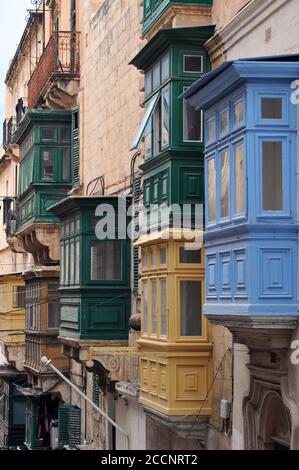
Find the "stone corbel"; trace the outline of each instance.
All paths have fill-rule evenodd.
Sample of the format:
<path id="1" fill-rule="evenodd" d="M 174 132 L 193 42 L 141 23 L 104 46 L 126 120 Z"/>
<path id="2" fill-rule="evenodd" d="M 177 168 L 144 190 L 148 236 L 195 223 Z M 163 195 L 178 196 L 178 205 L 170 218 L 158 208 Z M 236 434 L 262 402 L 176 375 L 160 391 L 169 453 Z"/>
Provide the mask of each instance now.
<path id="1" fill-rule="evenodd" d="M 103 368 L 108 372 L 108 377 L 111 381 L 116 382 L 122 382 L 128 380 L 128 370 L 127 359 L 125 355 L 119 355 L 114 353 L 110 353 L 106 351 L 102 353 L 99 351 L 93 351 L 91 347 L 92 354 L 89 354 L 89 360 L 86 361 L 86 366 L 91 370 L 96 365 L 93 363 L 97 362 L 100 363 Z"/>

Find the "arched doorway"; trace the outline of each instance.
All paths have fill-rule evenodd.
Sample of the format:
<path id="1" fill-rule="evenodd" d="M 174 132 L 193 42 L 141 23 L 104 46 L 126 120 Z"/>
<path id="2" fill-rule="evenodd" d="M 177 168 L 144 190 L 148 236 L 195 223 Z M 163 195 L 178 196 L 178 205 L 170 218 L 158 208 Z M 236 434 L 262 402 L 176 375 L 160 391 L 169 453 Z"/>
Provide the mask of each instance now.
<path id="1" fill-rule="evenodd" d="M 258 446 L 259 450 L 290 450 L 291 432 L 291 426 L 289 413 L 282 400 L 281 396 L 275 391 L 269 391 L 264 397 L 260 410 L 259 423 Z"/>

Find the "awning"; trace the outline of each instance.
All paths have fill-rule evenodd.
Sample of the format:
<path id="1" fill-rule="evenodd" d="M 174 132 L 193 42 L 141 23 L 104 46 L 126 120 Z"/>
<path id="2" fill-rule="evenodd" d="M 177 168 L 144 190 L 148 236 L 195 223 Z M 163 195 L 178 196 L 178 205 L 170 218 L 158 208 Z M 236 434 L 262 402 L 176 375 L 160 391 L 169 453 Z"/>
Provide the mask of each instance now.
<path id="1" fill-rule="evenodd" d="M 30 387 L 22 387 L 16 384 L 15 385 L 15 386 L 20 393 L 24 396 L 30 397 L 29 396 L 38 398 L 44 394 L 44 392 L 43 391 L 39 389 L 35 389 Z"/>
<path id="2" fill-rule="evenodd" d="M 139 148 L 140 144 L 142 138 L 147 125 L 155 110 L 161 95 L 161 91 L 151 98 L 146 108 L 143 119 L 130 149 L 130 151 Z"/>

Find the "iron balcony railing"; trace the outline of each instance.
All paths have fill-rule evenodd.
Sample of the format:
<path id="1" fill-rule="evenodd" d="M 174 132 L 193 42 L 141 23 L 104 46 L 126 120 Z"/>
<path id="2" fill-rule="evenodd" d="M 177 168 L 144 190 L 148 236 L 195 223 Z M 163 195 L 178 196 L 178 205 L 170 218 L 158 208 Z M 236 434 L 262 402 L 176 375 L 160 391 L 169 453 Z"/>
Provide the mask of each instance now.
<path id="1" fill-rule="evenodd" d="M 72 78 L 79 75 L 80 71 L 80 33 L 60 31 L 53 34 L 48 43 L 35 68 L 28 84 L 28 107 L 35 107 L 39 102 L 48 83 L 57 76 L 69 78 Z"/>
<path id="2" fill-rule="evenodd" d="M 14 117 L 9 118 L 11 119 L 5 119 L 3 123 L 3 148 L 6 149 L 12 142 L 12 137 L 16 129 L 16 118 Z"/>

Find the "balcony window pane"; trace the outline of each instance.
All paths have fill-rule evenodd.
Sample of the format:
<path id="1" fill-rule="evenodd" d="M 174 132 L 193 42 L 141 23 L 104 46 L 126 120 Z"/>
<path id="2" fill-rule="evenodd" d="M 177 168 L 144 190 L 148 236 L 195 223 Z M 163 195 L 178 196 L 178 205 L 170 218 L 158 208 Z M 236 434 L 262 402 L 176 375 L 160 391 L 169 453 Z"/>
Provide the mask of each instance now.
<path id="1" fill-rule="evenodd" d="M 181 336 L 201 336 L 202 332 L 201 323 L 201 281 L 180 281 L 180 318 L 181 328 L 180 332 Z"/>
<path id="2" fill-rule="evenodd" d="M 121 241 L 115 240 L 106 240 L 104 241 L 100 241 L 92 242 L 90 247 L 91 267 L 91 280 L 95 281 L 116 280 L 122 280 L 122 254 Z"/>
<path id="3" fill-rule="evenodd" d="M 74 241 L 72 240 L 70 244 L 70 285 L 74 285 L 75 272 L 75 268 L 74 247 Z"/>
<path id="4" fill-rule="evenodd" d="M 45 142 L 52 141 L 56 142 L 56 129 L 54 128 L 41 128 L 41 140 Z"/>
<path id="5" fill-rule="evenodd" d="M 200 264 L 201 262 L 201 251 L 199 250 L 185 249 L 184 247 L 180 247 L 180 252 L 179 250 L 180 258 L 179 262 L 182 264 Z"/>
<path id="6" fill-rule="evenodd" d="M 282 165 L 282 142 L 263 142 L 262 150 L 263 154 L 263 210 L 268 211 L 278 211 L 283 210 L 283 183 L 282 178 L 283 174 Z"/>
<path id="7" fill-rule="evenodd" d="M 62 178 L 65 182 L 66 181 L 70 179 L 70 149 L 68 148 L 64 148 L 66 149 L 62 149 Z"/>
<path id="8" fill-rule="evenodd" d="M 145 96 L 148 96 L 152 91 L 152 69 L 145 74 Z"/>
<path id="9" fill-rule="evenodd" d="M 61 245 L 61 254 L 60 271 L 60 275 L 61 285 L 64 285 L 64 278 L 65 260 L 65 247 L 63 242 Z"/>
<path id="10" fill-rule="evenodd" d="M 54 177 L 54 151 L 52 150 L 43 150 L 42 153 L 42 160 L 41 165 L 42 179 L 45 180 L 52 180 Z"/>
<path id="11" fill-rule="evenodd" d="M 148 333 L 148 283 L 149 282 L 145 281 L 143 283 L 143 333 L 146 334 Z"/>
<path id="12" fill-rule="evenodd" d="M 60 325 L 60 305 L 57 299 L 56 301 L 49 302 L 48 305 L 48 328 L 51 329 L 58 329 Z"/>
<path id="13" fill-rule="evenodd" d="M 235 210 L 236 214 L 244 212 L 244 143 L 235 146 Z"/>
<path id="14" fill-rule="evenodd" d="M 208 220 L 213 222 L 216 218 L 216 177 L 215 158 L 212 158 L 208 160 Z"/>
<path id="15" fill-rule="evenodd" d="M 170 120 L 169 99 L 169 88 L 166 88 L 162 93 L 162 146 L 165 146 L 169 144 L 169 124 Z"/>
<path id="16" fill-rule="evenodd" d="M 151 263 L 152 267 L 156 267 L 157 263 L 157 255 L 156 248 L 152 248 L 151 251 Z"/>
<path id="17" fill-rule="evenodd" d="M 77 238 L 75 244 L 76 248 L 75 265 L 76 263 L 75 272 L 75 285 L 79 285 L 80 283 L 80 240 L 78 239 Z"/>
<path id="18" fill-rule="evenodd" d="M 69 242 L 66 242 L 65 249 L 65 270 L 64 268 L 65 275 L 64 284 L 65 286 L 69 285 Z"/>
<path id="19" fill-rule="evenodd" d="M 165 265 L 166 263 L 166 249 L 167 248 L 164 247 L 160 248 L 160 263 L 161 265 Z"/>
<path id="20" fill-rule="evenodd" d="M 161 320 L 161 336 L 167 336 L 167 304 L 166 300 L 167 292 L 167 286 L 166 281 L 167 280 L 164 279 L 160 280 L 160 300 Z"/>
<path id="21" fill-rule="evenodd" d="M 162 59 L 161 63 L 162 65 L 162 82 L 163 82 L 169 78 L 170 72 L 170 56 L 168 52 Z"/>
<path id="22" fill-rule="evenodd" d="M 234 104 L 234 124 L 235 126 L 243 122 L 244 120 L 244 104 L 243 100 L 241 100 Z"/>
<path id="23" fill-rule="evenodd" d="M 203 58 L 202 56 L 194 55 L 185 55 L 184 58 L 184 72 L 191 73 L 202 73 L 203 71 Z"/>
<path id="24" fill-rule="evenodd" d="M 221 217 L 224 218 L 229 216 L 229 187 L 230 183 L 229 178 L 229 154 L 228 150 L 226 150 L 221 153 Z"/>
<path id="25" fill-rule="evenodd" d="M 143 252 L 143 267 L 148 267 L 148 258 L 147 249 L 144 249 Z"/>
<path id="26" fill-rule="evenodd" d="M 145 152 L 145 156 L 148 157 L 152 155 L 152 119 L 151 117 L 145 129 L 144 134 L 144 140 Z"/>
<path id="27" fill-rule="evenodd" d="M 261 115 L 262 119 L 282 119 L 282 99 L 280 98 L 262 98 L 261 101 Z"/>
<path id="28" fill-rule="evenodd" d="M 207 121 L 207 142 L 213 142 L 216 138 L 216 122 L 214 118 Z"/>
<path id="29" fill-rule="evenodd" d="M 229 130 L 229 112 L 230 111 L 226 110 L 220 113 L 220 133 L 222 134 L 226 134 Z"/>
<path id="30" fill-rule="evenodd" d="M 184 100 L 184 142 L 190 141 L 197 142 L 202 141 L 202 111 L 199 109 L 197 109 L 193 106 L 186 100 Z"/>
<path id="31" fill-rule="evenodd" d="M 153 68 L 153 89 L 156 89 L 160 84 L 160 63 L 158 62 Z"/>
<path id="32" fill-rule="evenodd" d="M 152 335 L 155 336 L 157 335 L 157 281 L 152 281 L 152 325 Z"/>
<path id="33" fill-rule="evenodd" d="M 61 128 L 61 142 L 70 142 L 71 138 L 71 135 L 70 128 L 66 127 L 65 128 Z"/>

